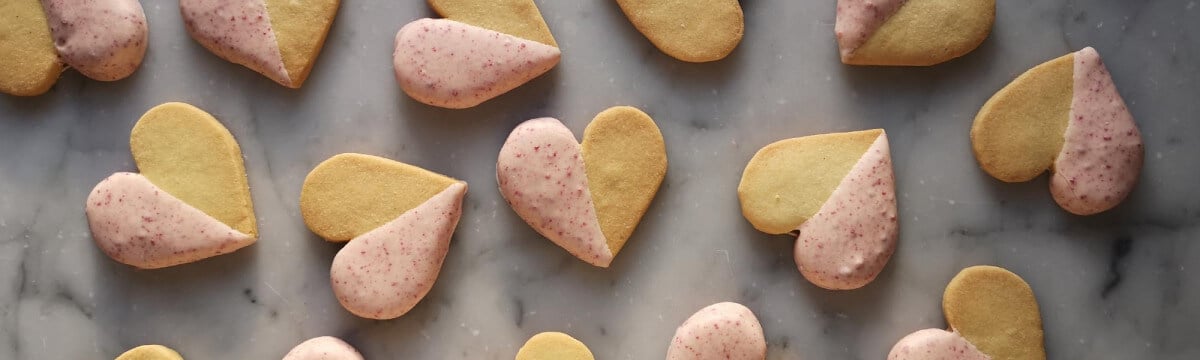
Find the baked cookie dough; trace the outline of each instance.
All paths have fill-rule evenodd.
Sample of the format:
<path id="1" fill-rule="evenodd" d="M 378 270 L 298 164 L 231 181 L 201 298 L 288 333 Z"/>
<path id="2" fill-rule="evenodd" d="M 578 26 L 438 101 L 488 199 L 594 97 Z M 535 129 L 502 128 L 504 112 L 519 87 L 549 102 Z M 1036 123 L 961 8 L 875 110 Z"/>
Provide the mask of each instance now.
<path id="1" fill-rule="evenodd" d="M 995 0 L 838 0 L 835 31 L 843 63 L 857 65 L 928 66 L 948 61 L 966 54 L 978 47 L 989 36 L 995 17 Z"/>
<path id="2" fill-rule="evenodd" d="M 428 0 L 429 5 L 440 15 L 444 18 L 539 42 L 554 47 L 558 46 L 550 30 L 533 0 Z"/>
<path id="3" fill-rule="evenodd" d="M 160 345 L 142 345 L 129 350 L 119 356 L 114 360 L 183 360 L 180 354 L 170 348 Z"/>
<path id="4" fill-rule="evenodd" d="M 1140 132 L 1097 52 L 1089 47 L 1042 64 L 1024 73 L 989 99 L 975 118 L 970 135 L 975 156 L 983 170 L 999 180 L 1007 182 L 1023 182 L 1031 180 L 1047 171 L 1051 170 L 1050 190 L 1056 202 L 1066 211 L 1079 215 L 1091 215 L 1113 208 L 1125 199 L 1136 184 L 1142 167 L 1144 148 Z"/>
<path id="5" fill-rule="evenodd" d="M 637 30 L 649 39 L 651 43 L 668 55 L 685 62 L 709 62 L 723 59 L 733 51 L 741 41 L 744 31 L 743 13 L 738 0 L 615 0 Z"/>
<path id="6" fill-rule="evenodd" d="M 577 142 L 573 133 L 556 119 L 543 118 L 526 121 L 513 130 L 500 152 L 497 162 L 497 178 L 502 195 L 519 216 L 539 233 L 575 256 L 595 266 L 607 267 L 629 238 L 652 201 L 665 176 L 667 165 L 665 146 L 661 133 L 651 118 L 636 108 L 622 106 L 609 109 L 599 114 L 585 131 L 583 143 Z"/>
<path id="7" fill-rule="evenodd" d="M 566 334 L 558 332 L 544 332 L 531 337 L 519 350 L 514 360 L 595 360 L 589 349 L 581 342 Z"/>

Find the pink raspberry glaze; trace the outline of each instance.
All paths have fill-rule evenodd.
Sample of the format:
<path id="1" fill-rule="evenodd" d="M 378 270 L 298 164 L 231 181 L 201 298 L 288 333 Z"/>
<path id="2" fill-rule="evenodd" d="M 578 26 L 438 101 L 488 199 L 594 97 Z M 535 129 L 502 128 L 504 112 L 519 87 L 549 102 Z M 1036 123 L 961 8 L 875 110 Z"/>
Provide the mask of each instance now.
<path id="1" fill-rule="evenodd" d="M 378 228 L 356 237 L 338 252 L 331 265 L 331 281 L 334 294 L 345 309 L 361 317 L 375 319 L 390 319 L 400 317 L 412 309 L 430 290 L 437 278 L 448 250 L 452 235 L 461 215 L 461 204 L 468 185 L 460 182 L 452 185 L 423 203 Z"/>
<path id="2" fill-rule="evenodd" d="M 147 269 L 167 267 L 191 262 L 231 252 L 254 243 L 254 237 L 237 231 L 216 219 L 176 198 L 154 185 L 142 175 L 133 173 L 115 173 L 98 184 L 89 195 L 86 204 L 86 213 L 93 238 L 99 248 L 112 259 L 125 264 Z"/>
<path id="3" fill-rule="evenodd" d="M 843 61 L 847 60 L 854 51 L 861 47 L 907 0 L 838 0 L 835 24 L 835 33 Z"/>
<path id="4" fill-rule="evenodd" d="M 705 307 L 687 319 L 677 330 L 667 352 L 667 360 L 759 360 L 766 358 L 766 343 L 761 325 L 751 310 L 740 304 L 728 302 L 724 302 Z"/>
<path id="5" fill-rule="evenodd" d="M 292 83 L 283 61 L 264 0 L 180 0 L 180 8 L 185 25 L 190 35 L 203 46 L 223 59 L 247 67 L 264 75 L 282 85 L 291 87 Z"/>
<path id="6" fill-rule="evenodd" d="M 329 336 L 323 336 L 310 339 L 303 342 L 292 349 L 284 356 L 282 360 L 363 360 L 362 355 L 350 345 L 343 341 L 337 338 Z"/>
<path id="7" fill-rule="evenodd" d="M 956 332 L 950 332 L 939 329 L 924 329 L 910 334 L 903 338 L 893 347 L 888 356 L 887 360 L 990 360 L 990 357 L 983 353 Z"/>
<path id="8" fill-rule="evenodd" d="M 441 19 L 420 19 L 407 24 L 398 32 L 395 40 L 394 67 L 397 80 L 405 92 L 414 99 L 429 105 L 455 109 L 472 107 L 515 88 L 550 70 L 559 62 L 561 52 L 555 47 L 451 20 Z"/>
<path id="9" fill-rule="evenodd" d="M 885 133 L 881 133 L 850 171 L 814 216 L 799 226 L 799 236 L 794 252 L 795 260 L 803 276 L 816 285 L 826 289 L 845 290 L 860 288 L 873 280 L 882 270 L 895 250 L 898 228 L 894 178 L 888 141 Z"/>
<path id="10" fill-rule="evenodd" d="M 148 28 L 146 18 L 139 0 L 41 0 L 55 41 L 56 49 L 63 61 L 89 78 L 104 81 L 115 81 L 131 75 L 140 65 L 146 52 Z"/>
<path id="11" fill-rule="evenodd" d="M 1055 200 L 1063 209 L 1078 215 L 1091 215 L 1113 208 L 1125 199 L 1136 184 L 1143 164 L 1144 149 L 1141 135 L 1131 115 L 1116 88 L 1098 53 L 1089 47 L 1075 53 L 1073 94 L 1069 120 L 1065 135 L 1064 145 L 1055 162 L 1050 189 Z"/>
<path id="12" fill-rule="evenodd" d="M 608 267 L 613 259 L 613 255 L 600 228 L 589 188 L 580 146 L 572 132 L 555 118 L 540 118 L 526 121 L 515 128 L 501 149 L 497 163 L 497 178 L 502 195 L 519 216 L 528 223 L 539 233 L 575 256 L 595 266 Z"/>

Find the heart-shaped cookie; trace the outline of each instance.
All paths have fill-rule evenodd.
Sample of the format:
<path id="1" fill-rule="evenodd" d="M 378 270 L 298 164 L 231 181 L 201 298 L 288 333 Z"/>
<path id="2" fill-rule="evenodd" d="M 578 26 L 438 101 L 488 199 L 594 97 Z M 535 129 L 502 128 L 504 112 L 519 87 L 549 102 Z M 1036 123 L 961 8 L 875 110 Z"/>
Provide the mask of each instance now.
<path id="1" fill-rule="evenodd" d="M 666 173 L 667 161 L 663 138 L 657 126 L 650 117 L 636 108 L 620 106 L 600 112 L 586 129 L 582 144 L 577 142 L 572 132 L 556 119 L 543 118 L 526 121 L 514 129 L 501 149 L 497 163 L 497 178 L 502 195 L 519 216 L 538 232 L 575 256 L 595 266 L 607 267 L 629 238 L 652 201 Z"/>
<path id="2" fill-rule="evenodd" d="M 345 309 L 361 317 L 377 319 L 392 319 L 407 313 L 427 294 L 436 280 L 449 247 L 451 237 L 461 215 L 462 200 L 467 190 L 465 183 L 409 165 L 378 157 L 360 154 L 339 154 L 321 163 L 306 177 L 300 197 L 301 212 L 306 224 L 314 232 L 330 241 L 350 241 L 336 254 L 331 266 L 331 280 L 334 293 Z"/>
<path id="3" fill-rule="evenodd" d="M 1066 211 L 1080 215 L 1091 215 L 1113 208 L 1125 199 L 1135 186 L 1142 167 L 1144 148 L 1140 132 L 1097 52 L 1090 47 L 1042 64 L 1024 73 L 988 100 L 974 120 L 971 137 L 974 153 L 981 167 L 993 177 L 1006 182 L 1022 182 L 1031 180 L 1047 170 L 1052 172 L 1050 190 L 1056 202 Z"/>
<path id="4" fill-rule="evenodd" d="M 282 360 L 363 360 L 362 355 L 353 347 L 340 339 L 329 336 L 322 336 L 307 340 L 296 346 L 287 353 Z"/>
<path id="5" fill-rule="evenodd" d="M 907 336 L 894 346 L 888 358 L 892 360 L 955 359 L 1036 360 L 1045 360 L 1043 331 L 1038 305 L 1032 289 L 1017 275 L 1002 268 L 991 266 L 973 266 L 963 270 L 948 284 L 943 297 L 943 311 L 951 330 L 930 329 L 922 330 Z"/>
<path id="6" fill-rule="evenodd" d="M 729 302 L 723 302 L 706 307 L 695 313 L 679 326 L 669 346 L 666 358 L 670 360 L 716 360 L 720 359 L 741 360 L 765 360 L 767 348 L 762 328 L 758 320 L 751 310 L 740 304 Z"/>
<path id="7" fill-rule="evenodd" d="M 161 345 L 142 345 L 127 351 L 118 356 L 115 360 L 183 360 L 180 354 L 171 349 Z"/>
<path id="8" fill-rule="evenodd" d="M 556 332 L 544 332 L 531 337 L 519 350 L 515 358 L 517 360 L 595 360 L 592 354 L 585 344 L 564 333 Z"/>
<path id="9" fill-rule="evenodd" d="M 440 15 L 444 18 L 539 42 L 554 47 L 558 46 L 550 30 L 533 0 L 428 0 L 428 4 Z"/>
<path id="10" fill-rule="evenodd" d="M 0 4 L 0 65 L 0 92 L 21 96 L 39 95 L 50 89 L 63 70 L 64 63 L 90 78 L 103 81 L 113 81 L 127 77 L 139 67 L 146 51 L 148 27 L 141 4 L 136 0 L 97 0 L 89 1 L 41 0 L 11 0 Z"/>
<path id="11" fill-rule="evenodd" d="M 151 109 L 134 125 L 129 146 L 141 174 L 116 173 L 96 186 L 87 198 L 86 211 L 94 240 L 107 255 L 120 262 L 142 268 L 159 268 L 191 262 L 233 251 L 252 244 L 257 236 L 256 223 L 240 148 L 228 130 L 209 114 L 191 105 L 179 103 L 167 103 Z"/>
<path id="12" fill-rule="evenodd" d="M 688 1 L 666 0 L 616 0 L 619 6 L 637 30 L 645 36 L 661 51 L 679 60 L 690 62 L 708 62 L 722 59 L 732 52 L 741 41 L 744 31 L 743 13 L 738 0 L 694 0 Z"/>
<path id="13" fill-rule="evenodd" d="M 201 0 L 180 0 L 180 8 L 187 30 L 192 37 L 208 50 L 225 60 L 248 67 L 289 88 L 299 88 L 305 82 L 322 48 L 340 4 L 340 0 L 253 0 L 241 1 Z"/>
<path id="14" fill-rule="evenodd" d="M 872 281 L 884 267 L 895 249 L 898 231 L 894 178 L 886 133 L 880 129 L 853 132 L 817 135 L 783 140 L 769 145 L 758 151 L 745 168 L 737 191 L 743 214 L 757 230 L 772 234 L 799 233 L 794 255 L 799 271 L 813 284 L 827 289 L 838 290 L 856 289 Z"/>
<path id="15" fill-rule="evenodd" d="M 995 17 L 995 0 L 838 0 L 835 27 L 842 63 L 858 65 L 929 66 L 962 56 L 978 47 L 989 36 Z"/>
<path id="16" fill-rule="evenodd" d="M 457 21 L 445 19 L 420 19 L 401 27 L 396 37 L 393 62 L 396 78 L 404 92 L 417 101 L 430 105 L 454 109 L 469 108 L 507 92 L 547 72 L 558 63 L 561 53 L 557 47 Z"/>

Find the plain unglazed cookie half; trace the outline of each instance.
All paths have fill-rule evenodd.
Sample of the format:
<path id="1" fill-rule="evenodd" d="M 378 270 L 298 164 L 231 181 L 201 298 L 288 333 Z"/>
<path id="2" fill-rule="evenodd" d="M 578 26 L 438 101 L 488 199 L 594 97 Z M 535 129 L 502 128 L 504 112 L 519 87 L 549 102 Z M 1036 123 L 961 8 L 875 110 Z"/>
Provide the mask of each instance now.
<path id="1" fill-rule="evenodd" d="M 180 354 L 174 350 L 162 345 L 142 345 L 129 350 L 118 356 L 115 360 L 184 360 Z"/>
<path id="2" fill-rule="evenodd" d="M 558 46 L 549 28 L 533 0 L 427 0 L 429 5 L 443 18 L 456 21 L 539 42 L 554 47 Z"/>
<path id="3" fill-rule="evenodd" d="M 515 360 L 594 360 L 593 355 L 585 344 L 567 334 L 558 332 L 544 332 L 531 337 L 518 351 Z"/>
<path id="4" fill-rule="evenodd" d="M 723 59 L 733 51 L 741 41 L 744 31 L 744 21 L 741 6 L 737 0 L 616 0 L 621 9 L 637 30 L 649 39 L 652 44 L 665 53 L 679 60 L 690 62 L 709 62 Z"/>
<path id="5" fill-rule="evenodd" d="M 301 213 L 310 230 L 330 241 L 340 242 L 349 241 L 333 259 L 330 276 L 334 294 L 345 309 L 360 317 L 376 319 L 392 319 L 403 315 L 413 308 L 430 290 L 437 278 L 448 250 L 452 235 L 461 216 L 463 198 L 467 190 L 466 183 L 410 165 L 375 156 L 349 153 L 336 155 L 316 166 L 305 179 L 300 198 Z"/>
<path id="6" fill-rule="evenodd" d="M 148 25 L 141 4 L 136 0 L 105 0 L 83 1 L 55 0 L 11 0 L 0 3 L 0 65 L 0 92 L 21 96 L 32 96 L 45 93 L 57 80 L 66 65 L 90 78 L 103 81 L 115 81 L 129 76 L 141 65 L 147 46 Z"/>
<path id="7" fill-rule="evenodd" d="M 894 178 L 887 135 L 882 129 L 818 135 L 783 140 L 769 145 L 758 151 L 745 168 L 737 190 L 743 214 L 756 229 L 771 234 L 799 233 L 794 255 L 799 270 L 810 282 L 827 289 L 843 290 L 859 288 L 872 281 L 885 266 L 895 249 L 898 231 Z"/>
<path id="8" fill-rule="evenodd" d="M 1066 211 L 1080 215 L 1091 215 L 1113 208 L 1125 199 L 1136 184 L 1142 167 L 1144 148 L 1140 132 L 1097 52 L 1089 47 L 1039 65 L 1021 75 L 987 101 L 976 117 L 970 133 L 974 154 L 982 169 L 997 179 L 1007 182 L 1025 182 L 1051 170 L 1050 190 L 1056 202 Z"/>
<path id="9" fill-rule="evenodd" d="M 929 329 L 917 331 L 900 340 L 893 348 L 888 356 L 889 360 L 968 359 L 1013 360 L 1045 360 L 1044 337 L 1039 307 L 1031 287 L 1017 275 L 1005 269 L 992 266 L 973 266 L 963 270 L 951 280 L 944 292 L 942 308 L 951 330 Z"/>
<path id="10" fill-rule="evenodd" d="M 878 65 L 923 66 L 938 64 L 964 55 L 978 47 L 989 35 L 995 19 L 995 0 L 838 0 L 835 29 L 842 62 L 854 65 Z"/>
<path id="11" fill-rule="evenodd" d="M 228 130 L 209 114 L 191 105 L 180 103 L 167 103 L 151 109 L 137 122 L 131 134 L 130 147 L 140 173 L 119 172 L 100 182 L 89 195 L 86 204 L 86 212 L 93 239 L 101 250 L 116 261 L 141 268 L 159 268 L 187 263 L 231 252 L 254 243 L 257 236 L 257 226 L 240 148 Z"/>
<path id="12" fill-rule="evenodd" d="M 543 118 L 526 121 L 513 130 L 500 151 L 497 163 L 497 178 L 502 195 L 516 213 L 539 233 L 575 256 L 595 266 L 607 267 L 629 238 L 652 201 L 666 173 L 667 159 L 662 135 L 654 121 L 642 111 L 632 107 L 618 106 L 604 111 L 597 115 L 585 131 L 583 142 L 578 142 L 571 130 L 554 118 Z"/>
<path id="13" fill-rule="evenodd" d="M 186 28 L 193 39 L 222 59 L 245 66 L 286 87 L 299 88 L 306 81 L 319 54 L 340 5 L 340 0 L 257 0 L 235 1 L 211 0 L 180 0 L 179 5 Z"/>

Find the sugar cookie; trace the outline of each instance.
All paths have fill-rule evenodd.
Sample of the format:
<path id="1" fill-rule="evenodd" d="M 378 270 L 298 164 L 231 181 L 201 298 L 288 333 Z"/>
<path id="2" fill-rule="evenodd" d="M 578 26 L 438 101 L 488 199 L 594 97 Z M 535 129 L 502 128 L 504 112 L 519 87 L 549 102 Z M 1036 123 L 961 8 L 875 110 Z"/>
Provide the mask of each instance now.
<path id="1" fill-rule="evenodd" d="M 288 88 L 300 88 L 306 80 L 322 48 L 340 4 L 340 0 L 257 0 L 241 1 L 219 0 L 180 0 L 180 9 L 188 32 L 196 41 L 222 59 L 245 66 Z"/>
<path id="2" fill-rule="evenodd" d="M 708 62 L 723 59 L 733 51 L 741 41 L 744 31 L 743 13 L 738 0 L 693 0 L 689 1 L 667 0 L 617 0 L 618 5 L 636 28 L 659 49 L 670 56 L 683 61 L 692 62 Z"/>
<path id="3" fill-rule="evenodd" d="M 862 287 L 873 280 L 883 268 L 894 251 L 898 233 L 897 212 L 892 168 L 888 141 L 884 130 L 875 130 L 819 135 L 783 140 L 769 145 L 757 152 L 747 165 L 737 190 L 743 214 L 757 230 L 772 234 L 799 232 L 794 254 L 799 270 L 810 282 L 827 289 L 844 290 Z"/>
<path id="4" fill-rule="evenodd" d="M 114 360 L 183 360 L 180 354 L 171 349 L 161 345 L 143 345 L 129 350 L 119 356 Z"/>
<path id="5" fill-rule="evenodd" d="M 838 0 L 835 31 L 843 63 L 857 65 L 881 65 L 924 66 L 937 64 L 962 56 L 978 47 L 989 36 L 995 17 L 995 0 Z"/>
<path id="6" fill-rule="evenodd" d="M 1047 170 L 1052 172 L 1050 190 L 1055 200 L 1063 209 L 1078 215 L 1091 215 L 1111 209 L 1124 200 L 1136 184 L 1143 162 L 1144 149 L 1140 132 L 1119 94 L 1097 52 L 1090 47 L 1042 64 L 1026 72 L 989 99 L 976 117 L 971 132 L 974 154 L 981 167 L 993 177 L 1006 182 L 1022 182 L 1031 180 Z"/>
<path id="7" fill-rule="evenodd" d="M 594 360 L 594 357 L 586 345 L 566 334 L 558 332 L 544 332 L 531 337 L 519 350 L 516 356 L 515 360 Z"/>
<path id="8" fill-rule="evenodd" d="M 668 349 L 666 360 L 761 360 L 766 358 L 766 342 L 761 325 L 751 310 L 740 304 L 728 302 L 724 302 L 705 307 L 687 319 L 677 330 Z"/>
<path id="9" fill-rule="evenodd" d="M 131 135 L 131 149 L 141 174 L 117 173 L 104 180 L 93 189 L 86 202 L 86 211 L 93 238 L 102 251 L 118 262 L 142 268 L 159 268 L 187 263 L 234 251 L 256 242 L 256 223 L 239 146 L 228 131 L 210 115 L 190 105 L 179 103 L 167 103 L 151 109 L 135 125 Z"/>
<path id="10" fill-rule="evenodd" d="M 449 248 L 451 237 L 461 215 L 462 200 L 467 190 L 466 183 L 398 162 L 362 154 L 340 154 L 318 165 L 305 179 L 301 196 L 301 211 L 310 229 L 332 241 L 340 241 L 347 236 L 351 239 L 333 258 L 330 276 L 334 294 L 345 309 L 360 317 L 376 319 L 390 319 L 402 316 L 414 307 L 432 288 Z"/>
<path id="11" fill-rule="evenodd" d="M 599 114 L 586 129 L 583 144 L 577 142 L 572 132 L 556 119 L 543 118 L 526 121 L 513 130 L 500 152 L 497 164 L 497 179 L 503 196 L 517 214 L 538 232 L 575 256 L 595 266 L 607 267 L 629 238 L 652 201 L 666 173 L 667 163 L 664 141 L 658 127 L 649 116 L 635 108 L 622 106 L 609 109 Z"/>
<path id="12" fill-rule="evenodd" d="M 355 348 L 338 338 L 329 336 L 322 336 L 307 340 L 299 344 L 289 351 L 283 358 L 283 360 L 363 360 L 362 356 Z"/>

